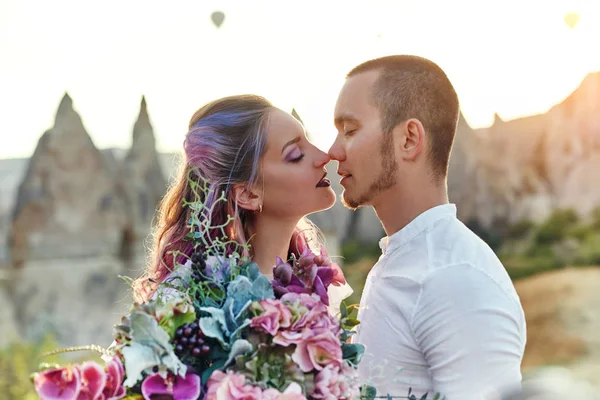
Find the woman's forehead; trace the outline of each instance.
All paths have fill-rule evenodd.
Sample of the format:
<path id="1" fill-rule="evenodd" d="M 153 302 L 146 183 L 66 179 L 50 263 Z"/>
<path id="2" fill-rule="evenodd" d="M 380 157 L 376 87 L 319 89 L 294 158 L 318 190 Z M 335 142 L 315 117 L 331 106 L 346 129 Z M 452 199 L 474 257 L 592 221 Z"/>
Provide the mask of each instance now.
<path id="1" fill-rule="evenodd" d="M 305 127 L 290 114 L 278 109 L 274 109 L 270 114 L 267 132 L 267 142 L 269 147 L 281 151 L 284 145 L 290 141 L 298 137 L 302 138 L 306 136 Z"/>

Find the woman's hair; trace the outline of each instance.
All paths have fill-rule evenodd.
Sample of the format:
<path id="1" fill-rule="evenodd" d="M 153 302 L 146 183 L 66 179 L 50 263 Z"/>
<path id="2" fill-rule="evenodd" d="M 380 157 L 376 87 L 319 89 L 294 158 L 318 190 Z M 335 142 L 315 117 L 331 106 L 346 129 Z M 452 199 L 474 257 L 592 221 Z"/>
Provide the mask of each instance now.
<path id="1" fill-rule="evenodd" d="M 164 281 L 178 263 L 184 263 L 193 251 L 193 243 L 184 237 L 190 232 L 188 221 L 191 215 L 191 209 L 183 206 L 185 202 L 201 201 L 205 210 L 209 210 L 210 215 L 201 215 L 200 218 L 210 218 L 211 226 L 225 225 L 224 232 L 228 239 L 243 245 L 247 244 L 255 212 L 237 207 L 233 194 L 233 185 L 245 184 L 250 187 L 260 182 L 260 160 L 266 149 L 266 135 L 270 113 L 275 107 L 263 97 L 252 95 L 239 95 L 219 99 L 206 104 L 192 116 L 184 143 L 184 153 L 177 178 L 169 188 L 159 207 L 150 260 L 145 273 L 134 283 L 134 297 L 139 301 L 145 301 L 156 288 L 156 283 Z M 290 243 L 290 252 L 297 254 L 302 252 L 307 245 L 307 233 L 298 224 Z M 209 191 L 195 193 L 189 179 L 200 184 L 204 181 L 208 182 Z M 209 242 L 222 236 L 221 230 L 213 230 L 204 240 Z M 227 248 L 227 253 L 236 250 L 237 246 L 233 244 Z M 307 231 L 318 232 L 314 225 L 310 225 Z M 174 257 L 173 252 L 184 253 L 178 258 Z M 222 194 L 226 200 L 218 200 Z M 199 193 L 202 198 L 196 198 Z M 319 237 L 312 238 L 320 241 Z"/>

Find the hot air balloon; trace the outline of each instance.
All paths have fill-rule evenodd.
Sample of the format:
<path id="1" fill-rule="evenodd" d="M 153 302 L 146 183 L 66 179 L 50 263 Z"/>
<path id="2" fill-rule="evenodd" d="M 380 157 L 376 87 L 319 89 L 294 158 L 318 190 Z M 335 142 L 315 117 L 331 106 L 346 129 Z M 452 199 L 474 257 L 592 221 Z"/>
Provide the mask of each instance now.
<path id="1" fill-rule="evenodd" d="M 217 28 L 219 28 L 222 24 L 225 18 L 225 14 L 223 12 L 219 11 L 216 11 L 212 13 L 211 18 L 212 21 Z"/>
<path id="2" fill-rule="evenodd" d="M 569 13 L 565 15 L 564 20 L 567 25 L 572 29 L 575 27 L 579 20 L 579 15 L 576 13 Z"/>

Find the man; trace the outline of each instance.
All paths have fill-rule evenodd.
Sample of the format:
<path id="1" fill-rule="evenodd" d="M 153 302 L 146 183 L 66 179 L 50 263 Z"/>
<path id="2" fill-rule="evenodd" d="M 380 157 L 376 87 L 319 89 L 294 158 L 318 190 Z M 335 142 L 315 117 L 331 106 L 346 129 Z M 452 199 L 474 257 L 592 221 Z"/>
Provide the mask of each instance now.
<path id="1" fill-rule="evenodd" d="M 454 88 L 441 68 L 429 60 L 415 56 L 399 55 L 367 61 L 350 71 L 339 95 L 335 110 L 335 125 L 339 133 L 328 154 L 339 163 L 338 174 L 342 176 L 343 202 L 350 209 L 372 205 L 387 235 L 380 243 L 382 255 L 369 274 L 363 291 L 358 317 L 361 322 L 354 340 L 367 346 L 365 355 L 359 367 L 360 381 L 375 386 L 379 395 L 406 396 L 410 387 L 415 395 L 439 393 L 449 399 L 483 399 L 521 382 L 520 366 L 526 342 L 526 328 L 523 310 L 513 285 L 501 263 L 489 247 L 456 218 L 456 206 L 448 203 L 447 188 L 448 164 L 459 115 L 459 102 Z"/>

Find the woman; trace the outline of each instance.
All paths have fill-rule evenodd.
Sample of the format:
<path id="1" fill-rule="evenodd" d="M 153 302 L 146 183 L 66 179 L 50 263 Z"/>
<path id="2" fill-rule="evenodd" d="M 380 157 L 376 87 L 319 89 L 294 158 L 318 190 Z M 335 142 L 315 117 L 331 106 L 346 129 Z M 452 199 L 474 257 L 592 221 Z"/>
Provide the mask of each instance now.
<path id="1" fill-rule="evenodd" d="M 276 257 L 287 260 L 291 253 L 300 254 L 308 241 L 309 232 L 301 228 L 305 215 L 330 208 L 335 202 L 335 194 L 326 176 L 325 166 L 330 160 L 329 156 L 308 141 L 304 127 L 291 115 L 278 109 L 261 96 L 241 95 L 218 99 L 199 109 L 192 117 L 184 144 L 184 158 L 179 176 L 169 190 L 161 203 L 155 235 L 153 259 L 147 271 L 136 283 L 136 299 L 142 301 L 152 295 L 153 289 L 148 282 L 163 282 L 174 269 L 173 251 L 179 251 L 188 256 L 192 253 L 191 242 L 183 240 L 188 231 L 189 209 L 182 207 L 184 200 L 193 201 L 193 195 L 188 178 L 190 171 L 192 179 L 206 179 L 211 184 L 211 195 L 203 199 L 204 206 L 211 210 L 212 224 L 226 224 L 225 231 L 228 238 L 250 246 L 250 256 L 265 276 L 272 279 Z M 215 196 L 225 195 L 226 201 L 217 202 Z M 184 257 L 177 263 L 185 263 Z M 316 232 L 312 226 L 308 231 Z"/>

